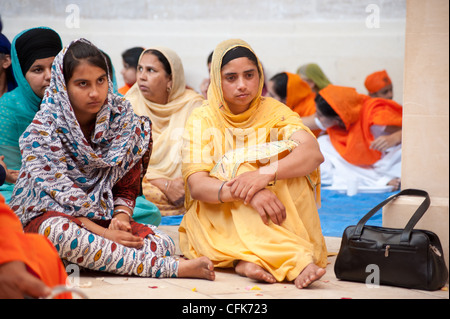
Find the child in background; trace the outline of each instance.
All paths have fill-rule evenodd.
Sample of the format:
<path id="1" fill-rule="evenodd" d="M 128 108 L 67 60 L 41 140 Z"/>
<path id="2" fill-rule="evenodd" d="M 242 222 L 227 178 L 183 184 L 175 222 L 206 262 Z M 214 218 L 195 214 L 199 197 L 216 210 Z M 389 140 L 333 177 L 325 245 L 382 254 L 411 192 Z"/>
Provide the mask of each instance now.
<path id="1" fill-rule="evenodd" d="M 122 53 L 123 64 L 123 68 L 121 71 L 125 84 L 125 85 L 119 89 L 119 94 L 125 95 L 131 87 L 136 81 L 136 77 L 137 67 L 140 55 L 145 49 L 141 47 L 134 47 L 127 50 Z"/>

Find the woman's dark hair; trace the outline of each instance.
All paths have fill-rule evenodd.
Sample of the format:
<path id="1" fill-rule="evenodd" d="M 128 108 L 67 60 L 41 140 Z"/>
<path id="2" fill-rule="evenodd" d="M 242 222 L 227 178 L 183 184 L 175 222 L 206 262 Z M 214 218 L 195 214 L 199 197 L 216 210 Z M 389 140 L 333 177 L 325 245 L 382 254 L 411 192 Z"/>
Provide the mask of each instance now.
<path id="1" fill-rule="evenodd" d="M 104 56 L 105 57 L 108 68 L 108 70 L 112 70 L 109 73 L 109 77 L 112 82 L 113 80 L 113 67 L 112 62 L 110 57 L 107 53 L 102 50 L 100 50 L 101 52 Z"/>
<path id="2" fill-rule="evenodd" d="M 252 51 L 245 47 L 239 46 L 237 46 L 230 50 L 223 56 L 221 65 L 221 69 L 228 63 L 233 60 L 237 58 L 246 57 L 254 63 L 258 70 L 259 75 L 261 75 L 261 72 L 258 66 L 258 60 L 256 56 Z"/>
<path id="3" fill-rule="evenodd" d="M 339 117 L 339 116 L 325 99 L 320 94 L 317 94 L 315 100 L 316 106 L 322 114 L 323 115 L 326 117 L 330 118 Z"/>
<path id="4" fill-rule="evenodd" d="M 158 50 L 150 49 L 145 52 L 145 54 L 152 54 L 158 58 L 158 59 L 162 64 L 164 69 L 169 76 L 172 75 L 172 72 L 170 64 L 166 57 L 159 51 Z"/>
<path id="5" fill-rule="evenodd" d="M 141 54 L 144 50 L 144 48 L 140 47 L 134 47 L 129 49 L 128 49 L 122 53 L 122 57 L 123 61 L 133 68 L 136 68 L 138 64 L 139 58 Z"/>
<path id="6" fill-rule="evenodd" d="M 89 43 L 78 41 L 69 46 L 63 60 L 63 73 L 66 83 L 70 80 L 76 67 L 84 60 L 85 60 L 90 64 L 98 67 L 104 70 L 108 74 L 107 58 L 104 55 L 99 49 Z"/>
<path id="7" fill-rule="evenodd" d="M 208 66 L 211 62 L 212 64 L 212 59 L 214 51 L 212 51 L 208 56 L 207 60 L 207 64 Z"/>
<path id="8" fill-rule="evenodd" d="M 285 99 L 287 95 L 287 89 L 288 77 L 286 73 L 282 72 L 275 75 L 269 80 L 272 81 L 274 85 L 273 87 L 275 92 L 281 99 Z"/>

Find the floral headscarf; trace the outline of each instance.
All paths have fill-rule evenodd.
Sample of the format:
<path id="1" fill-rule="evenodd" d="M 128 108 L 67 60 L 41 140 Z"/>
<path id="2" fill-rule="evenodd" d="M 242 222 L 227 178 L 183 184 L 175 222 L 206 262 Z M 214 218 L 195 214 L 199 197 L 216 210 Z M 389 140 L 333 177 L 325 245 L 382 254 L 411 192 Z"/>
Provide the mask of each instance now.
<path id="1" fill-rule="evenodd" d="M 84 136 L 71 106 L 63 73 L 63 60 L 68 48 L 64 48 L 53 61 L 51 82 L 45 93 L 41 108 L 30 125 L 25 131 L 20 140 L 22 156 L 22 165 L 10 204 L 25 226 L 33 218 L 51 210 L 73 216 L 83 216 L 93 219 L 110 219 L 114 208 L 112 188 L 143 156 L 151 144 L 151 121 L 147 118 L 138 116 L 133 112 L 130 102 L 113 93 L 113 85 L 110 80 L 107 99 L 97 115 L 95 126 L 89 142 Z M 70 43 L 81 41 L 92 45 L 88 40 L 80 39 Z"/>

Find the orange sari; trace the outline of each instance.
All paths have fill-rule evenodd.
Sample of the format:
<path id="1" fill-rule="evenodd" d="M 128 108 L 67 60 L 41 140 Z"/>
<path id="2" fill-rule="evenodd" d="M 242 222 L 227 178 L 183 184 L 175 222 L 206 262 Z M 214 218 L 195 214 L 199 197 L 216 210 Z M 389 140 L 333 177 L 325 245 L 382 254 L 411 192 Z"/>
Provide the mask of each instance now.
<path id="1" fill-rule="evenodd" d="M 316 108 L 315 99 L 316 95 L 305 81 L 303 81 L 299 75 L 287 72 L 285 73 L 288 77 L 286 92 L 286 105 L 292 109 L 292 110 L 300 115 L 300 117 L 306 117 L 315 114 Z M 320 134 L 321 130 L 312 131 L 316 137 Z"/>
<path id="2" fill-rule="evenodd" d="M 20 261 L 26 264 L 28 271 L 41 280 L 49 287 L 66 284 L 67 275 L 65 269 L 55 248 L 44 236 L 36 234 L 24 233 L 20 220 L 4 202 L 4 198 L 0 195 L 0 265 L 9 262 L 16 261 Z M 58 299 L 71 299 L 71 293 L 65 293 L 58 296 Z"/>
<path id="3" fill-rule="evenodd" d="M 381 152 L 371 149 L 370 146 L 374 139 L 370 129 L 372 125 L 391 126 L 402 126 L 402 106 L 391 100 L 376 98 L 371 98 L 365 95 L 357 93 L 355 89 L 330 85 L 318 92 L 328 103 L 340 117 L 345 125 L 345 129 L 335 126 L 327 129 L 332 144 L 342 157 L 351 164 L 362 166 L 367 165 L 371 165 L 381 159 Z"/>

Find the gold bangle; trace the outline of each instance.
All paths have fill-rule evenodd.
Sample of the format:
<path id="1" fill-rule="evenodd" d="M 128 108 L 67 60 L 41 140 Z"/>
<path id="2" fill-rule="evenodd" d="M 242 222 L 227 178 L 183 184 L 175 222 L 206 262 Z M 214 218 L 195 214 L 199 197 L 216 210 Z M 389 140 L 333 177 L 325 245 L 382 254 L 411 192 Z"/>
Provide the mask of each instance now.
<path id="1" fill-rule="evenodd" d="M 224 203 L 221 199 L 221 198 L 220 194 L 222 189 L 224 185 L 227 181 L 224 181 L 221 185 L 218 191 L 218 199 L 220 203 Z"/>
<path id="2" fill-rule="evenodd" d="M 128 215 L 130 220 L 132 219 L 132 217 L 131 213 L 126 210 L 122 209 L 118 208 L 120 209 L 115 209 L 113 213 L 113 218 L 118 214 L 123 213 Z"/>
<path id="3" fill-rule="evenodd" d="M 165 183 L 165 191 L 163 192 L 167 192 L 171 184 L 171 180 L 167 180 Z"/>
<path id="4" fill-rule="evenodd" d="M 269 183 L 268 186 L 275 186 L 277 179 L 277 171 L 275 171 L 275 174 L 273 182 Z"/>

